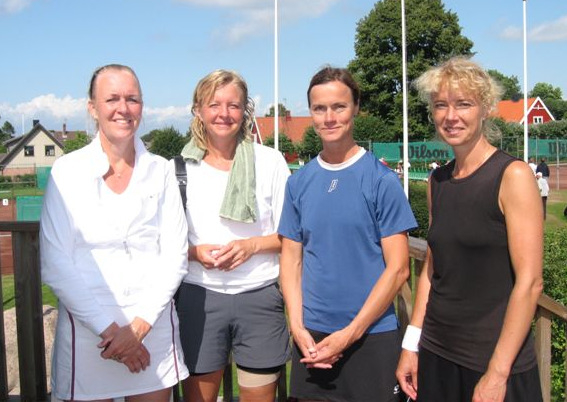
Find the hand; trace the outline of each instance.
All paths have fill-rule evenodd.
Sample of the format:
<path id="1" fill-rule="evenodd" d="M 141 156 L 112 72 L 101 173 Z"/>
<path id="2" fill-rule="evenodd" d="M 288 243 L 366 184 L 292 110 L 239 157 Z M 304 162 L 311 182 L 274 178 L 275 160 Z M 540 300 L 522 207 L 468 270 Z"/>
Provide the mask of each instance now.
<path id="1" fill-rule="evenodd" d="M 195 246 L 191 247 L 189 257 L 190 260 L 196 260 L 207 269 L 211 269 L 216 268 L 217 259 L 216 255 L 222 247 L 221 245 L 211 244 L 201 244 L 203 245 Z"/>
<path id="2" fill-rule="evenodd" d="M 216 260 L 215 267 L 221 270 L 228 271 L 232 270 L 249 259 L 254 254 L 255 250 L 254 242 L 250 239 L 243 239 L 239 240 L 235 240 L 222 247 L 214 256 Z"/>
<path id="3" fill-rule="evenodd" d="M 396 372 L 396 376 L 403 392 L 413 400 L 417 400 L 418 379 L 417 375 L 418 369 L 418 353 L 403 349 L 402 350 Z"/>
<path id="4" fill-rule="evenodd" d="M 507 378 L 501 375 L 487 371 L 481 378 L 475 387 L 472 402 L 503 402 L 506 395 L 507 382 Z"/>
<path id="5" fill-rule="evenodd" d="M 309 357 L 305 357 L 299 361 L 305 363 L 308 368 L 330 368 L 343 356 L 342 352 L 348 348 L 353 342 L 350 332 L 345 328 L 329 335 L 315 345 L 315 354 L 312 353 Z"/>
<path id="6" fill-rule="evenodd" d="M 305 328 L 294 330 L 292 327 L 292 336 L 295 343 L 298 347 L 305 359 L 306 357 L 315 358 L 317 355 L 316 344 L 311 335 Z"/>
<path id="7" fill-rule="evenodd" d="M 146 368 L 150 363 L 150 356 L 149 352 L 143 344 L 141 344 L 137 351 L 133 354 L 129 356 L 121 358 L 116 358 L 115 360 L 126 365 L 131 373 L 138 373 L 146 369 Z"/>
<path id="8" fill-rule="evenodd" d="M 105 359 L 112 359 L 118 361 L 127 365 L 131 372 L 138 372 L 146 368 L 150 362 L 150 356 L 142 341 L 151 328 L 149 324 L 142 319 L 136 317 L 129 325 L 120 327 L 115 323 L 111 324 L 101 335 L 102 340 L 97 346 L 104 349 L 101 353 L 101 357 Z"/>

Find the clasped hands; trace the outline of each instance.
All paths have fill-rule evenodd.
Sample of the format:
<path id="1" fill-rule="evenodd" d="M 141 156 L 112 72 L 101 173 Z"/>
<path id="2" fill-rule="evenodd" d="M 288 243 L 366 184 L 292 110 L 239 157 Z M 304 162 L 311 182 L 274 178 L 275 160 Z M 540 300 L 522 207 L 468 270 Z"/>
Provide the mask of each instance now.
<path id="1" fill-rule="evenodd" d="M 330 334 L 318 343 L 315 343 L 310 333 L 305 329 L 301 329 L 296 331 L 292 331 L 294 341 L 301 351 L 304 357 L 299 361 L 305 364 L 307 368 L 327 369 L 331 369 L 338 360 L 343 357 L 343 351 L 347 349 L 352 343 L 352 337 L 345 328 Z"/>
<path id="2" fill-rule="evenodd" d="M 150 354 L 142 342 L 143 339 L 151 327 L 148 323 L 141 319 L 136 317 L 130 324 L 121 327 L 114 322 L 99 335 L 103 339 L 97 346 L 102 349 L 101 357 L 105 359 L 112 359 L 119 363 L 125 364 L 131 373 L 138 373 L 146 368 L 150 363 Z"/>
<path id="3" fill-rule="evenodd" d="M 226 245 L 210 244 L 195 245 L 193 255 L 189 257 L 198 261 L 207 269 L 218 269 L 224 271 L 230 271 L 249 259 L 254 253 L 254 245 L 251 239 L 233 240 Z"/>

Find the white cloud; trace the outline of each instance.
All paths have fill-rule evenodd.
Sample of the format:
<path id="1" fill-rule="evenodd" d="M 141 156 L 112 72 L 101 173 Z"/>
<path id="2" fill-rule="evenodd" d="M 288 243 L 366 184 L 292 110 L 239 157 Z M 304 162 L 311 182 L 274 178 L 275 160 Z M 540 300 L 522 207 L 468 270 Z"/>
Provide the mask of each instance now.
<path id="1" fill-rule="evenodd" d="M 263 0 L 178 0 L 176 1 L 197 6 L 224 9 L 227 14 L 226 18 L 231 21 L 239 21 L 234 23 L 229 23 L 216 29 L 212 33 L 215 38 L 224 38 L 229 44 L 233 44 L 255 34 L 269 32 L 273 29 L 274 7 L 274 2 Z M 340 0 L 287 0 L 278 2 L 278 15 L 280 24 L 289 23 L 300 19 L 317 17 L 323 14 Z"/>
<path id="2" fill-rule="evenodd" d="M 5 14 L 11 14 L 19 12 L 31 4 L 32 0 L 0 0 L 0 15 Z"/>
<path id="3" fill-rule="evenodd" d="M 10 115 L 12 118 L 20 116 L 39 116 L 37 115 L 47 116 L 51 118 L 60 119 L 74 118 L 79 116 L 83 118 L 86 112 L 86 98 L 78 99 L 74 99 L 68 95 L 62 98 L 58 98 L 54 94 L 40 95 L 28 102 L 21 103 L 14 106 L 5 103 L 0 106 L 0 115 L 5 121 Z"/>
<path id="4" fill-rule="evenodd" d="M 149 131 L 169 126 L 173 126 L 179 130 L 182 134 L 185 133 L 190 123 L 192 116 L 190 110 L 190 106 L 185 106 L 149 107 L 145 106 L 143 113 L 143 125 L 141 128 L 142 131 L 146 130 Z"/>
<path id="5" fill-rule="evenodd" d="M 523 31 L 522 28 L 519 28 L 515 26 L 508 26 L 501 31 L 500 36 L 501 38 L 509 40 L 513 40 L 522 39 L 523 35 Z"/>
<path id="6" fill-rule="evenodd" d="M 527 36 L 529 41 L 544 42 L 548 42 L 567 41 L 567 16 L 563 16 L 551 22 L 546 22 L 528 30 Z M 515 26 L 508 26 L 501 31 L 500 36 L 502 39 L 515 40 L 522 39 L 523 35 L 523 28 Z"/>
<path id="7" fill-rule="evenodd" d="M 529 31 L 528 36 L 531 40 L 542 42 L 550 42 L 563 41 L 567 40 L 567 15 L 561 17 L 557 20 L 542 24 Z"/>
<path id="8" fill-rule="evenodd" d="M 61 98 L 53 94 L 48 94 L 35 97 L 29 101 L 14 105 L 6 103 L 0 104 L 0 125 L 5 121 L 10 121 L 17 129 L 18 135 L 31 128 L 32 120 L 39 120 L 49 130 L 60 130 L 63 123 L 67 123 L 68 129 L 73 130 L 86 130 L 91 133 L 94 129 L 94 125 L 86 110 L 87 98 L 75 99 L 68 95 Z M 139 131 L 143 134 L 154 129 L 172 125 L 184 133 L 189 125 L 191 119 L 190 106 L 181 106 L 153 107 L 145 106 L 143 113 L 143 123 Z"/>

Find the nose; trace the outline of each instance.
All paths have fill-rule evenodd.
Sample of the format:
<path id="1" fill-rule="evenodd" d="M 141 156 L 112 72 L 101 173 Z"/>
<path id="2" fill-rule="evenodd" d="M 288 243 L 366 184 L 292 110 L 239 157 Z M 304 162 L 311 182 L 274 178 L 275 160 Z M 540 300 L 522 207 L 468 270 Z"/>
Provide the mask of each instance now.
<path id="1" fill-rule="evenodd" d="M 223 117 L 225 117 L 229 115 L 229 106 L 224 104 L 220 106 L 220 115 Z"/>
<path id="2" fill-rule="evenodd" d="M 123 112 L 123 113 L 128 111 L 128 107 L 126 99 L 122 98 L 121 98 L 118 103 L 117 108 L 119 112 Z"/>
<path id="3" fill-rule="evenodd" d="M 332 108 L 327 108 L 327 110 L 325 112 L 325 117 L 324 115 L 325 121 L 326 122 L 331 122 L 335 120 L 335 113 Z"/>
<path id="4" fill-rule="evenodd" d="M 446 117 L 448 120 L 452 120 L 456 119 L 458 115 L 457 110 L 454 106 L 450 105 L 447 108 L 447 112 Z"/>

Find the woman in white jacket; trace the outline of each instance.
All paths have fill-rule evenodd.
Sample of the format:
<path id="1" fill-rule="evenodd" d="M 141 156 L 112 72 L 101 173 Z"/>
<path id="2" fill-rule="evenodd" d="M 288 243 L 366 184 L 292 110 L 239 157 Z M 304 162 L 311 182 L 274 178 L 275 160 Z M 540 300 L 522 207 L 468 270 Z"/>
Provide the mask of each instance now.
<path id="1" fill-rule="evenodd" d="M 53 359 L 52 378 L 53 393 L 57 398 L 67 400 L 110 400 L 116 397 L 126 397 L 126 401 L 169 401 L 172 386 L 188 376 L 179 344 L 177 320 L 172 298 L 187 269 L 187 228 L 174 173 L 165 159 L 149 153 L 135 134 L 141 120 L 143 103 L 139 82 L 131 68 L 120 65 L 107 65 L 96 70 L 90 82 L 88 108 L 97 125 L 98 133 L 90 144 L 57 160 L 53 167 L 45 196 L 41 220 L 40 241 L 42 277 L 59 298 L 59 314 Z"/>

